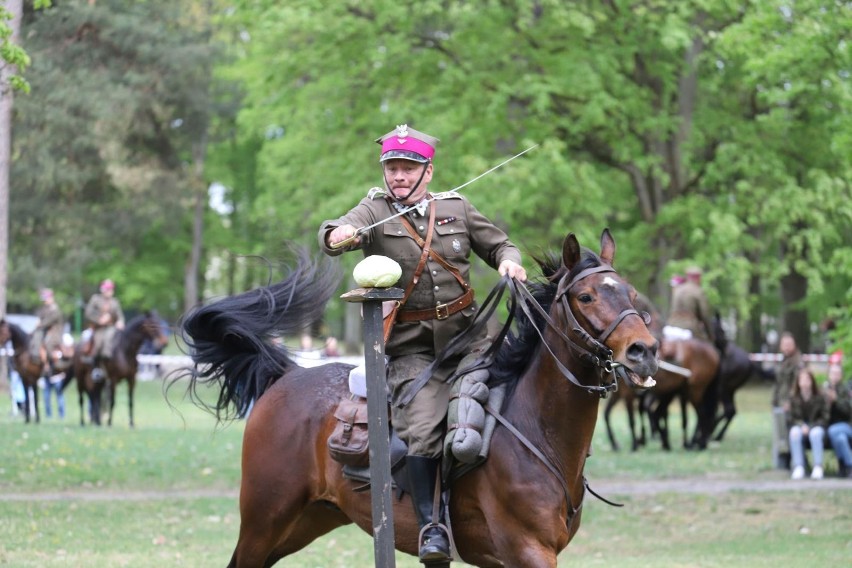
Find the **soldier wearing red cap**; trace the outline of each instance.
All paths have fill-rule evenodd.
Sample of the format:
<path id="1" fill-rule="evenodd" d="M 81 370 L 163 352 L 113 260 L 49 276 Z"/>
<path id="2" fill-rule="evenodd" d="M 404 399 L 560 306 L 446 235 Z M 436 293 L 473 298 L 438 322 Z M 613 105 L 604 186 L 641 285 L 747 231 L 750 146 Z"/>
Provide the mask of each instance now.
<path id="1" fill-rule="evenodd" d="M 700 268 L 694 266 L 686 269 L 686 281 L 673 288 L 671 312 L 667 322 L 667 326 L 690 331 L 691 337 L 702 340 L 714 342 L 714 334 L 713 315 L 704 291 L 701 285 L 702 272 Z"/>
<path id="2" fill-rule="evenodd" d="M 36 359 L 47 360 L 52 375 L 55 368 L 57 350 L 61 352 L 62 342 L 62 330 L 64 323 L 64 317 L 61 310 L 55 301 L 53 292 L 49 287 L 41 290 L 39 295 L 43 305 L 35 312 L 39 320 L 33 333 L 31 344 L 37 351 L 32 353 Z"/>
<path id="3" fill-rule="evenodd" d="M 402 275 L 398 285 L 406 290 L 406 297 L 398 311 L 386 345 L 388 360 L 388 386 L 392 396 L 392 421 L 395 429 L 408 446 L 407 467 L 415 511 L 421 528 L 444 519 L 432 519 L 433 497 L 443 446 L 445 421 L 451 386 L 445 381 L 458 365 L 461 356 L 449 360 L 437 368 L 432 377 L 406 405 L 397 404 L 417 376 L 433 362 L 450 339 L 469 326 L 477 309 L 469 279 L 470 257 L 472 251 L 500 273 L 522 281 L 526 280 L 520 252 L 504 232 L 488 220 L 463 196 L 456 192 L 432 194 L 427 190 L 433 174 L 433 159 L 438 139 L 402 124 L 376 141 L 382 148 L 380 158 L 384 188 L 374 188 L 352 209 L 340 218 L 323 222 L 318 233 L 320 248 L 332 257 L 348 250 L 361 249 L 365 256 L 382 255 L 394 259 L 401 265 Z M 436 526 L 431 526 L 424 532 L 420 550 L 420 559 L 431 563 L 449 560 L 449 542 L 446 534 Z M 414 210 L 360 234 L 346 248 L 331 247 L 356 235 L 358 229 L 372 225 L 409 207 Z M 477 348 L 487 345 L 488 338 L 484 330 L 480 335 Z"/>
<path id="4" fill-rule="evenodd" d="M 124 329 L 125 319 L 119 300 L 114 297 L 115 285 L 112 280 L 107 279 L 102 281 L 99 287 L 100 292 L 93 295 L 86 306 L 84 314 L 92 330 L 92 346 L 90 352 L 95 369 L 93 370 L 92 377 L 95 381 L 104 379 L 105 375 L 102 367 L 112 356 L 113 341 L 117 330 Z"/>

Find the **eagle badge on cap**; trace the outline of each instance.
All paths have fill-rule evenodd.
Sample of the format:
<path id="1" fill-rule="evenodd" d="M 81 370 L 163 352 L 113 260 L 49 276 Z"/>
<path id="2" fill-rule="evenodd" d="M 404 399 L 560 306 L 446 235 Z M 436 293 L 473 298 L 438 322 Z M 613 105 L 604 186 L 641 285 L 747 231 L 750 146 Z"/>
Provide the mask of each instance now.
<path id="1" fill-rule="evenodd" d="M 407 123 L 401 125 L 397 125 L 396 129 L 397 133 L 398 141 L 401 145 L 406 142 L 405 138 L 409 136 Z"/>

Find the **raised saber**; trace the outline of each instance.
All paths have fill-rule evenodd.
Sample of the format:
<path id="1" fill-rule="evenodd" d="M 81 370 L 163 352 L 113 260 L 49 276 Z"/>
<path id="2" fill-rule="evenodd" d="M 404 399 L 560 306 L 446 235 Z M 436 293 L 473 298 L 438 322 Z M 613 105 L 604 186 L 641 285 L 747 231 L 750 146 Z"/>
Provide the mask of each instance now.
<path id="1" fill-rule="evenodd" d="M 354 235 L 347 238 L 334 244 L 329 245 L 331 249 L 337 249 L 348 245 L 364 233 L 393 219 L 401 216 L 417 208 L 420 203 L 406 207 L 397 213 L 387 217 L 371 225 L 357 229 Z M 447 193 L 456 192 L 498 169 L 513 160 L 536 148 L 540 144 L 536 144 L 507 159 L 493 167 L 470 180 L 446 192 Z M 436 194 L 424 201 L 428 203 L 438 198 Z"/>

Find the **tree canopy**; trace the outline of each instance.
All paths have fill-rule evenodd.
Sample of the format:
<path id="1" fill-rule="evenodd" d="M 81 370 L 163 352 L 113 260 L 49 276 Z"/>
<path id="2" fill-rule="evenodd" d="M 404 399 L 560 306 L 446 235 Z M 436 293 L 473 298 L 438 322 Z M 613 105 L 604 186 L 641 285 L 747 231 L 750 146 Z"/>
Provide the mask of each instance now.
<path id="1" fill-rule="evenodd" d="M 205 212 L 199 276 L 205 295 L 233 292 L 267 282 L 270 270 L 258 257 L 276 260 L 290 241 L 314 248 L 318 223 L 341 214 L 381 181 L 374 139 L 402 122 L 440 138 L 431 190 L 449 190 L 535 143 L 539 148 L 463 190 L 531 256 L 555 248 L 570 230 L 591 244 L 608 225 L 619 243 L 618 266 L 636 286 L 666 308 L 669 276 L 690 264 L 702 265 L 712 304 L 739 325 L 745 343 L 755 345 L 767 325 L 792 330 L 806 347 L 814 325 L 831 316 L 849 331 L 852 288 L 852 143 L 849 30 L 852 26 L 852 4 L 840 0 L 683 2 L 619 0 L 565 3 L 554 0 L 421 1 L 404 7 L 390 0 L 273 2 L 267 1 L 67 1 L 28 17 L 24 35 L 34 63 L 27 75 L 33 89 L 16 111 L 10 300 L 24 306 L 34 298 L 34 283 L 59 287 L 69 299 L 82 297 L 102 275 L 119 279 L 128 301 L 158 307 L 174 317 L 184 309 L 182 277 L 193 248 L 193 204 L 205 187 L 216 187 L 223 204 Z M 486 288 L 495 278 L 480 267 L 473 284 Z M 342 318 L 342 306 L 330 306 L 330 319 Z M 204 160 L 192 153 L 205 140 Z"/>

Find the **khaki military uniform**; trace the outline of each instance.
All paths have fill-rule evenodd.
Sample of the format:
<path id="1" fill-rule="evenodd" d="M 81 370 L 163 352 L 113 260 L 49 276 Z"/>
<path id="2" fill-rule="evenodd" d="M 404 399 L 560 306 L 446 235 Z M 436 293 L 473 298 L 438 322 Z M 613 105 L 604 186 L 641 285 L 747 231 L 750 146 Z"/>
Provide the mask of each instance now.
<path id="1" fill-rule="evenodd" d="M 495 269 L 506 259 L 521 264 L 521 253 L 503 231 L 496 227 L 465 198 L 457 193 L 446 193 L 433 201 L 436 211 L 431 248 L 459 270 L 464 280 L 469 283 L 470 255 L 474 253 Z M 477 310 L 476 302 L 443 319 L 397 322 L 392 329 L 386 348 L 388 358 L 388 382 L 392 400 L 396 400 L 454 336 L 469 326 Z M 443 424 L 448 405 L 450 386 L 443 381 L 457 366 L 463 354 L 441 366 L 432 378 L 404 408 L 392 407 L 392 421 L 401 438 L 409 444 L 409 454 L 421 456 L 441 456 L 443 440 Z M 376 227 L 361 236 L 360 248 L 365 256 L 383 255 L 398 261 L 403 273 L 398 286 L 404 289 L 412 279 L 423 250 L 397 218 Z M 406 310 L 434 309 L 440 304 L 452 303 L 466 292 L 452 274 L 433 259 L 429 257 L 418 282 L 404 306 Z M 328 234 L 337 227 L 348 224 L 357 227 L 369 226 L 398 212 L 385 197 L 383 191 L 375 189 L 345 216 L 322 223 L 318 236 L 321 249 L 332 257 L 341 254 L 345 249 L 331 249 L 326 242 Z M 413 212 L 406 214 L 420 237 L 425 239 L 430 215 L 427 209 L 424 216 Z M 479 340 L 485 341 L 485 331 Z"/>
<path id="2" fill-rule="evenodd" d="M 124 324 L 124 316 L 119 300 L 114 297 L 108 297 L 97 292 L 92 296 L 85 309 L 85 317 L 93 329 L 93 340 L 92 356 L 104 359 L 111 358 L 116 330 L 116 323 Z M 110 315 L 110 323 L 103 325 L 99 324 L 100 316 L 105 313 Z"/>
<path id="3" fill-rule="evenodd" d="M 709 303 L 701 286 L 694 282 L 687 281 L 675 288 L 673 292 L 671 312 L 667 325 L 690 330 L 694 338 L 713 342 L 713 321 Z"/>
<path id="4" fill-rule="evenodd" d="M 44 345 L 49 357 L 54 352 L 62 348 L 62 330 L 64 323 L 64 317 L 58 305 L 54 303 L 52 304 L 46 304 L 39 308 L 36 314 L 39 319 L 39 323 L 36 329 L 33 333 L 33 345 L 34 349 L 39 349 L 40 345 Z"/>

